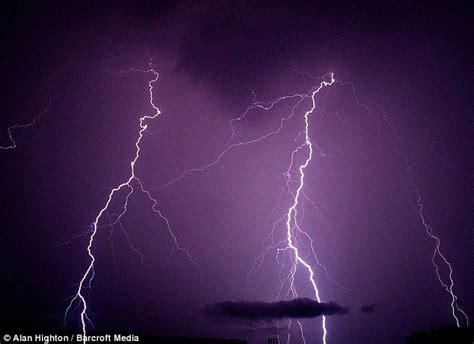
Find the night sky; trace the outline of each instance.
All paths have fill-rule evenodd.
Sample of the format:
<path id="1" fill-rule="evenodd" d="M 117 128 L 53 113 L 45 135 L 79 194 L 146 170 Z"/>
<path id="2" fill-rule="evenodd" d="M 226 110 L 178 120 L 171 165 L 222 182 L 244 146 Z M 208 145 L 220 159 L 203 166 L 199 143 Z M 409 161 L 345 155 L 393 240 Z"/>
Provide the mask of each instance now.
<path id="1" fill-rule="evenodd" d="M 0 230 L 0 333 L 81 333 L 82 295 L 87 303 L 86 333 L 131 333 L 161 337 L 209 337 L 245 339 L 250 344 L 265 343 L 270 336 L 294 343 L 323 343 L 322 319 L 325 315 L 328 344 L 359 343 L 402 343 L 410 333 L 454 325 L 466 326 L 465 314 L 474 317 L 473 152 L 473 5 L 450 2 L 419 3 L 355 1 L 349 4 L 315 2 L 191 1 L 185 2 L 137 1 L 5 1 L 1 5 L 1 114 L 0 131 L 1 197 Z M 79 285 L 91 262 L 87 248 L 93 235 L 94 266 Z M 316 298 L 308 270 L 312 270 L 321 302 Z M 288 242 L 287 216 L 293 207 L 289 221 L 292 244 Z M 302 186 L 299 174 L 306 161 Z"/>

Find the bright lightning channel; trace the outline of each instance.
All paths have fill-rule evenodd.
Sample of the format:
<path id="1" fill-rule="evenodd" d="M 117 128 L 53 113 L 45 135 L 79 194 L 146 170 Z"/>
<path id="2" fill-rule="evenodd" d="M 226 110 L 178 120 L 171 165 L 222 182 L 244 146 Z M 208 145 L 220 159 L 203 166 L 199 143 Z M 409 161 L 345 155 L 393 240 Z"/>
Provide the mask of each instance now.
<path id="1" fill-rule="evenodd" d="M 316 108 L 316 96 L 322 89 L 335 83 L 334 75 L 330 73 L 330 81 L 322 81 L 318 87 L 314 88 L 308 93 L 283 96 L 266 103 L 256 101 L 254 92 L 254 101 L 240 117 L 235 118 L 230 121 L 231 131 L 231 136 L 228 142 L 232 141 L 235 136 L 234 122 L 240 121 L 246 117 L 251 110 L 257 109 L 268 111 L 280 103 L 287 100 L 298 99 L 289 115 L 280 119 L 280 125 L 274 130 L 254 139 L 232 143 L 218 155 L 216 159 L 202 167 L 185 170 L 181 175 L 156 188 L 165 188 L 181 180 L 190 173 L 203 172 L 217 165 L 227 153 L 236 148 L 258 143 L 281 132 L 286 122 L 294 117 L 296 109 L 306 99 L 311 98 L 311 108 L 304 113 L 305 126 L 299 135 L 304 134 L 305 142 L 294 150 L 291 155 L 291 163 L 285 175 L 287 179 L 285 187 L 292 196 L 292 204 L 285 215 L 284 215 L 273 224 L 271 236 L 275 231 L 277 224 L 286 218 L 286 241 L 269 247 L 258 257 L 262 258 L 272 249 L 277 248 L 276 262 L 284 268 L 284 264 L 279 261 L 278 257 L 281 252 L 291 251 L 293 255 L 292 259 L 293 263 L 290 269 L 290 273 L 285 280 L 291 281 L 287 295 L 295 299 L 298 295 L 294 283 L 298 266 L 301 265 L 307 271 L 315 299 L 321 303 L 320 293 L 317 286 L 314 272 L 310 264 L 301 254 L 296 244 L 295 234 L 302 234 L 311 242 L 311 250 L 318 265 L 322 267 L 327 274 L 326 268 L 319 261 L 312 246 L 313 242 L 309 234 L 300 228 L 297 220 L 298 210 L 302 198 L 308 199 L 303 191 L 305 176 L 304 171 L 311 162 L 313 155 L 313 146 L 309 134 L 309 118 Z M 298 167 L 299 175 L 297 188 L 293 193 L 290 189 L 291 175 L 295 154 L 305 148 L 309 151 L 305 161 Z M 326 344 L 327 332 L 326 317 L 322 316 L 322 323 L 323 333 L 322 342 Z M 300 321 L 297 321 L 303 342 L 306 342 L 303 326 Z M 280 295 L 284 285 L 283 281 L 277 299 Z M 255 260 L 252 270 L 258 267 Z M 322 155 L 325 154 L 316 146 Z M 292 326 L 290 321 L 288 327 Z"/>
<path id="2" fill-rule="evenodd" d="M 136 149 L 134 158 L 130 163 L 130 174 L 127 180 L 112 189 L 104 206 L 99 212 L 92 224 L 92 232 L 90 236 L 87 248 L 87 252 L 90 259 L 89 264 L 80 281 L 75 295 L 71 300 L 65 312 L 64 320 L 66 321 L 69 312 L 72 306 L 77 302 L 81 308 L 80 317 L 82 334 L 84 335 L 82 343 L 86 344 L 87 323 L 91 324 L 91 320 L 88 316 L 88 306 L 86 298 L 84 294 L 85 284 L 87 284 L 90 291 L 92 281 L 95 275 L 94 270 L 94 266 L 96 259 L 92 250 L 94 242 L 99 226 L 99 222 L 108 209 L 115 195 L 120 191 L 124 189 L 128 189 L 123 206 L 123 210 L 118 216 L 114 223 L 119 223 L 121 218 L 126 214 L 129 199 L 135 190 L 134 183 L 138 185 L 139 190 L 146 195 L 152 204 L 151 209 L 164 221 L 177 249 L 185 253 L 187 257 L 194 265 L 200 269 L 199 265 L 192 258 L 190 252 L 180 245 L 177 238 L 172 229 L 169 221 L 157 207 L 158 202 L 144 186 L 136 174 L 135 167 L 136 163 L 140 157 L 141 148 L 140 146 L 144 133 L 148 126 L 147 121 L 156 119 L 161 113 L 158 107 L 155 105 L 153 95 L 153 85 L 157 82 L 159 75 L 153 68 L 146 70 L 132 68 L 127 71 L 121 71 L 114 74 L 123 74 L 132 72 L 147 73 L 152 73 L 155 77 L 148 82 L 149 98 L 149 102 L 154 110 L 154 114 L 142 116 L 139 120 L 140 129 L 135 144 Z"/>
<path id="3" fill-rule="evenodd" d="M 309 279 L 313 289 L 315 298 L 319 302 L 321 302 L 320 294 L 317 285 L 312 267 L 300 254 L 299 249 L 295 246 L 293 237 L 295 228 L 298 228 L 297 217 L 297 210 L 304 185 L 305 177 L 305 170 L 311 162 L 313 155 L 313 146 L 309 134 L 309 118 L 316 108 L 316 102 L 315 98 L 317 94 L 324 87 L 332 85 L 335 81 L 333 73 L 331 75 L 331 80 L 321 82 L 319 87 L 312 92 L 311 97 L 312 105 L 310 109 L 306 111 L 304 116 L 305 122 L 304 134 L 305 138 L 304 146 L 307 148 L 308 152 L 306 159 L 298 168 L 299 174 L 299 181 L 298 186 L 294 195 L 293 203 L 288 210 L 286 217 L 287 240 L 288 248 L 292 250 L 294 255 L 294 269 L 291 270 L 291 288 L 295 294 L 293 284 L 298 264 L 299 262 L 306 270 L 309 275 Z M 322 339 L 324 344 L 326 344 L 327 333 L 326 318 L 323 314 L 322 319 L 323 337 Z M 306 343 L 302 326 L 300 322 L 298 322 L 303 340 Z M 300 146 L 293 151 L 293 156 L 302 147 Z M 291 175 L 288 171 L 289 179 L 291 179 Z"/>

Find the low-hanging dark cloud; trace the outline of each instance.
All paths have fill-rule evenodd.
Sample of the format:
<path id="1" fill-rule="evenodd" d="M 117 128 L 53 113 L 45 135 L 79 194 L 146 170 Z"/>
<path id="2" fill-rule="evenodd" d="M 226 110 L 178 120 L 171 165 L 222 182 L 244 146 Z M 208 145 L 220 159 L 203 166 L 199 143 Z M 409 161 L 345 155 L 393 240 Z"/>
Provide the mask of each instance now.
<path id="1" fill-rule="evenodd" d="M 320 302 L 307 298 L 300 298 L 289 301 L 265 302 L 259 302 L 237 301 L 236 302 L 228 301 L 206 305 L 203 309 L 204 314 L 213 319 L 233 318 L 254 321 L 268 321 L 286 318 L 314 318 L 325 315 L 346 314 L 349 309 L 334 302 Z"/>

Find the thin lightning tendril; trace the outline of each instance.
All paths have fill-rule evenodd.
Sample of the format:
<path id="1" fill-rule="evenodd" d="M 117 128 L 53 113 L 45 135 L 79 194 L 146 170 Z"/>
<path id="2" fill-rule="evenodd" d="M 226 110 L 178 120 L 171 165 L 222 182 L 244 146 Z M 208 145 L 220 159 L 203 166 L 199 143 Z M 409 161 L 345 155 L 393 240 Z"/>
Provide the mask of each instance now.
<path id="1" fill-rule="evenodd" d="M 464 310 L 459 307 L 458 302 L 458 298 L 453 290 L 454 286 L 453 269 L 451 265 L 445 256 L 441 251 L 441 241 L 439 237 L 434 234 L 432 228 L 427 222 L 423 211 L 424 209 L 420 192 L 413 179 L 411 168 L 406 158 L 405 160 L 405 164 L 408 174 L 411 186 L 415 190 L 416 198 L 416 206 L 413 210 L 417 211 L 419 217 L 427 235 L 435 241 L 435 246 L 431 260 L 432 263 L 435 268 L 436 275 L 440 283 L 451 296 L 451 303 L 452 315 L 455 320 L 457 327 L 462 327 L 458 316 L 456 313 L 456 309 L 465 318 L 466 326 L 469 326 L 469 319 Z M 449 273 L 448 272 L 449 286 L 443 279 L 439 271 L 439 266 L 436 262 L 436 258 L 440 258 L 448 269 Z"/>
<path id="2" fill-rule="evenodd" d="M 230 142 L 235 135 L 234 128 L 232 122 L 243 120 L 251 109 L 261 109 L 267 111 L 272 109 L 272 108 L 283 100 L 294 98 L 300 98 L 288 116 L 281 119 L 279 127 L 277 129 L 255 139 L 233 143 L 220 153 L 215 160 L 201 167 L 197 168 L 187 169 L 178 177 L 165 184 L 157 187 L 158 189 L 167 187 L 181 180 L 190 173 L 197 172 L 203 172 L 213 167 L 219 163 L 226 154 L 235 148 L 254 144 L 262 141 L 281 132 L 284 126 L 285 122 L 292 118 L 294 115 L 295 108 L 308 96 L 304 94 L 297 94 L 295 95 L 282 97 L 269 103 L 256 102 L 249 107 L 242 116 L 231 120 L 231 128 L 232 134 L 229 140 Z"/>
<path id="3" fill-rule="evenodd" d="M 7 128 L 8 137 L 10 144 L 4 146 L 0 146 L 0 150 L 7 150 L 17 148 L 17 144 L 13 136 L 13 132 L 18 129 L 22 129 L 31 127 L 35 125 L 39 119 L 51 109 L 52 105 L 52 100 L 51 89 L 52 79 L 50 79 L 48 83 L 48 101 L 46 107 L 31 120 L 30 122 L 22 124 L 15 124 Z"/>
<path id="4" fill-rule="evenodd" d="M 337 82 L 344 86 L 349 86 L 352 92 L 353 98 L 358 106 L 366 110 L 374 119 L 378 124 L 378 134 L 380 138 L 384 122 L 393 136 L 392 144 L 392 148 L 403 162 L 410 187 L 415 195 L 416 201 L 414 205 L 410 199 L 409 201 L 414 211 L 417 215 L 427 235 L 434 241 L 435 245 L 431 259 L 437 278 L 441 285 L 446 291 L 450 295 L 451 301 L 450 305 L 453 317 L 457 327 L 461 327 L 460 317 L 459 312 L 465 320 L 465 326 L 469 326 L 469 318 L 465 311 L 458 305 L 458 298 L 454 291 L 455 284 L 453 276 L 454 271 L 449 261 L 441 251 L 441 240 L 438 236 L 434 234 L 432 227 L 428 223 L 424 214 L 424 206 L 421 194 L 417 185 L 413 177 L 412 169 L 406 156 L 401 151 L 398 146 L 394 141 L 401 138 L 394 126 L 387 117 L 383 108 L 380 115 L 375 114 L 367 105 L 360 102 L 355 91 L 355 86 L 351 83 Z M 449 282 L 445 282 L 440 272 L 440 267 L 436 261 L 437 258 L 442 261 L 445 266 L 448 270 L 448 278 Z"/>

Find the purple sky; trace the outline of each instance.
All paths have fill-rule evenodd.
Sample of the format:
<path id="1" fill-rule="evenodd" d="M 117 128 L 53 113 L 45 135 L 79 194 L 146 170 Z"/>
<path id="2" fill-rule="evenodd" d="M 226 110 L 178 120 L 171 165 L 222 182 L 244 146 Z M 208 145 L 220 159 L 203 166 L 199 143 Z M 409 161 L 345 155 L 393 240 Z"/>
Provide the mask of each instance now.
<path id="1" fill-rule="evenodd" d="M 298 208 L 299 225 L 313 240 L 314 250 L 325 269 L 317 265 L 305 236 L 295 239 L 301 256 L 312 266 L 322 302 L 336 302 L 350 312 L 327 316 L 327 343 L 401 343 L 408 334 L 453 323 L 450 294 L 438 282 L 431 260 L 436 243 L 425 231 L 417 202 L 418 189 L 426 222 L 441 241 L 441 251 L 452 266 L 457 305 L 469 315 L 474 315 L 472 176 L 472 42 L 472 10 L 451 4 L 363 4 L 324 6 L 304 3 L 260 4 L 256 2 L 140 3 L 38 3 L 10 2 L 2 5 L 2 99 L 0 137 L 2 147 L 12 146 L 7 127 L 29 123 L 46 109 L 32 127 L 12 130 L 15 148 L 0 150 L 2 210 L 0 218 L 0 267 L 1 295 L 0 330 L 17 331 L 64 332 L 63 315 L 90 261 L 86 251 L 94 221 L 107 202 L 111 189 L 128 180 L 139 131 L 139 117 L 155 114 L 147 92 L 154 73 L 114 73 L 134 68 L 147 70 L 152 67 L 160 76 L 153 86 L 153 101 L 162 113 L 144 129 L 135 173 L 168 221 L 180 245 L 197 265 L 175 243 L 165 223 L 152 209 L 153 204 L 134 181 L 126 213 L 112 228 L 110 224 L 123 209 L 127 188 L 115 194 L 99 221 L 92 249 L 96 260 L 92 288 L 83 288 L 93 326 L 87 324 L 88 332 L 129 332 L 160 336 L 198 336 L 246 339 L 250 343 L 265 343 L 267 338 L 278 335 L 283 342 L 290 333 L 292 343 L 302 343 L 299 325 L 289 322 L 217 320 L 205 314 L 204 307 L 225 302 L 276 302 L 278 290 L 291 265 L 292 253 L 284 250 L 278 265 L 275 247 L 264 255 L 273 223 L 287 214 L 294 198 L 285 188 L 292 152 L 304 142 L 305 112 L 311 108 L 311 98 L 303 99 L 279 133 L 258 142 L 227 149 L 230 145 L 257 139 L 277 129 L 282 119 L 290 115 L 299 98 L 285 99 L 267 111 L 253 108 L 241 121 L 234 121 L 255 101 L 268 102 L 286 95 L 307 94 L 333 73 L 337 82 L 315 95 L 316 110 L 310 115 L 308 131 L 315 152 L 307 168 Z M 308 343 L 321 343 L 321 317 L 300 320 Z M 299 263 L 294 285 L 300 297 L 315 298 L 306 270 Z M 81 304 L 76 302 L 69 313 L 66 331 L 79 332 Z M 274 226 L 274 243 L 286 239 L 286 219 Z M 298 187 L 298 168 L 291 169 L 290 192 Z M 446 283 L 449 271 L 438 255 L 435 260 Z M 305 163 L 307 149 L 295 155 L 294 166 Z M 218 163 L 203 171 L 183 172 L 210 164 L 226 151 Z M 285 284 L 278 300 L 291 300 Z M 373 312 L 360 312 L 361 305 Z"/>

